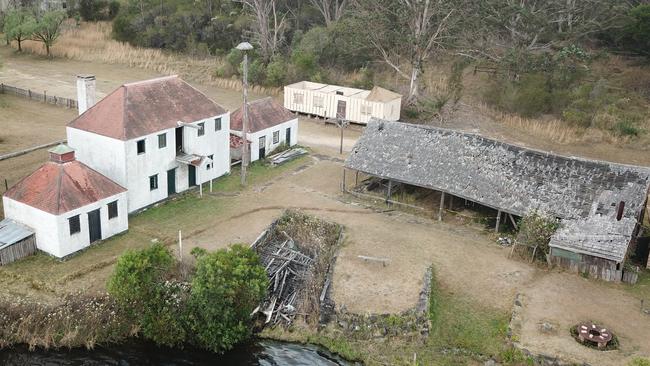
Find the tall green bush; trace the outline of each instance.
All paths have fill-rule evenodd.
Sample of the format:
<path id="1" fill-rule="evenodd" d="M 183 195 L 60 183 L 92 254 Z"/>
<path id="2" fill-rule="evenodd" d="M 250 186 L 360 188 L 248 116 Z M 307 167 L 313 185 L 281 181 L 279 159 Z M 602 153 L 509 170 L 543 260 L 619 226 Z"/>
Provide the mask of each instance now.
<path id="1" fill-rule="evenodd" d="M 231 349 L 234 345 L 248 337 L 251 333 L 250 314 L 254 309 L 264 298 L 268 282 L 266 272 L 261 265 L 258 255 L 250 249 L 242 245 L 233 245 L 228 249 L 202 255 L 197 258 L 196 272 L 192 282 L 189 303 L 189 312 L 188 316 L 189 328 L 199 346 L 217 352 L 221 352 Z"/>

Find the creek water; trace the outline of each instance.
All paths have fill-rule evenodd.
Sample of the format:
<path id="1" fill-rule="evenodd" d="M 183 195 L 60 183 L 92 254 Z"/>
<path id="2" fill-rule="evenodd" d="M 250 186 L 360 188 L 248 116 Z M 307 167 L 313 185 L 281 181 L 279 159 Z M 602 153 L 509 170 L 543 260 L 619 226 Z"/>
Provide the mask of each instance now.
<path id="1" fill-rule="evenodd" d="M 220 355 L 193 348 L 178 349 L 159 347 L 151 343 L 133 340 L 123 344 L 106 347 L 97 347 L 93 350 L 78 349 L 68 350 L 43 350 L 29 351 L 26 347 L 21 346 L 0 351 L 0 365 L 7 366 L 98 366 L 102 365 L 115 366 L 197 366 L 201 365 L 250 366 L 346 366 L 356 365 L 336 356 L 319 347 L 307 345 L 269 341 L 263 340 L 240 346 L 224 354 Z"/>

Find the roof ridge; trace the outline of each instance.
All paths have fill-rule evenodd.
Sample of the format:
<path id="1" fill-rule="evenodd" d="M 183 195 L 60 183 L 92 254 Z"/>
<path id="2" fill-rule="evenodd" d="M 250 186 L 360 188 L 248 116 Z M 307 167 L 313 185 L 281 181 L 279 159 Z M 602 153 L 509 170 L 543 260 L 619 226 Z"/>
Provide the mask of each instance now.
<path id="1" fill-rule="evenodd" d="M 191 84 L 187 82 L 181 78 L 178 78 L 181 82 L 187 85 L 194 90 L 202 95 L 215 105 L 228 112 L 228 110 L 221 105 L 216 103 L 216 101 L 215 101 L 204 93 L 195 87 Z"/>
<path id="2" fill-rule="evenodd" d="M 161 81 L 169 79 L 178 78 L 180 79 L 178 75 L 174 74 L 175 75 L 170 75 L 158 77 L 150 79 L 132 82 L 122 84 L 121 86 L 126 87 L 142 85 Z"/>
<path id="3" fill-rule="evenodd" d="M 128 124 L 126 119 L 127 117 L 127 108 L 128 92 L 128 88 L 124 85 L 120 87 L 124 89 L 124 93 L 122 103 L 122 139 L 126 139 L 127 133 L 126 128 L 127 124 Z"/>
<path id="4" fill-rule="evenodd" d="M 56 195 L 56 213 L 57 215 L 61 213 L 60 210 L 61 203 L 62 197 L 61 198 L 62 191 L 61 186 L 62 176 L 65 171 L 63 168 L 63 164 L 57 164 L 58 172 L 56 190 L 57 190 Z"/>

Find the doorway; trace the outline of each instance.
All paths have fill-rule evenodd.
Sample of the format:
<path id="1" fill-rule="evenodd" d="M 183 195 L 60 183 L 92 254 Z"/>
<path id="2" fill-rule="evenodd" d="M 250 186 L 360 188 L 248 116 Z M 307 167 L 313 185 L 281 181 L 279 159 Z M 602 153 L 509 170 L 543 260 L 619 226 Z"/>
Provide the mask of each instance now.
<path id="1" fill-rule="evenodd" d="M 266 150 L 265 148 L 266 144 L 266 136 L 263 136 L 259 138 L 259 147 L 258 145 L 259 150 L 258 159 L 264 159 Z"/>
<path id="2" fill-rule="evenodd" d="M 183 151 L 183 127 L 177 127 L 175 130 L 175 144 L 176 152 L 179 153 Z"/>
<path id="3" fill-rule="evenodd" d="M 167 171 L 167 190 L 168 196 L 170 196 L 176 193 L 176 186 L 175 182 L 176 174 L 176 168 L 172 169 Z"/>
<path id="4" fill-rule="evenodd" d="M 196 167 L 192 165 L 188 165 L 188 171 L 189 187 L 197 186 L 196 185 Z"/>
<path id="5" fill-rule="evenodd" d="M 101 240 L 101 227 L 100 208 L 92 211 L 88 212 L 89 237 L 91 243 Z"/>
<path id="6" fill-rule="evenodd" d="M 291 128 L 287 128 L 286 130 L 285 141 L 287 146 L 291 146 Z"/>
<path id="7" fill-rule="evenodd" d="M 340 100 L 339 99 L 337 106 L 337 111 L 336 118 L 339 119 L 346 119 L 346 101 Z"/>

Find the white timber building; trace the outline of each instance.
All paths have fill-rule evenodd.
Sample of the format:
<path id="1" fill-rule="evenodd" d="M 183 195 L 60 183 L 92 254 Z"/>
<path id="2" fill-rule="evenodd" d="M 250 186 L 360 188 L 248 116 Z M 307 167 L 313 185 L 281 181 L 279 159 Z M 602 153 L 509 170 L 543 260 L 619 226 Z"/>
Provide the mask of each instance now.
<path id="1" fill-rule="evenodd" d="M 94 105 L 94 76 L 78 76 L 78 98 L 80 115 L 67 126 L 68 144 L 76 150 L 77 159 L 101 173 L 127 189 L 128 213 L 137 211 L 173 195 L 226 174 L 230 171 L 229 143 L 230 139 L 230 114 L 201 92 L 176 76 L 165 77 L 139 82 L 124 84 Z"/>
<path id="2" fill-rule="evenodd" d="M 61 258 L 83 249 L 96 242 L 128 230 L 127 197 L 126 189 L 93 169 L 75 159 L 75 152 L 67 146 L 61 145 L 50 150 L 50 161 L 9 189 L 3 196 L 3 201 L 5 217 L 25 225 L 35 233 L 36 248 L 56 257 Z"/>
<path id="3" fill-rule="evenodd" d="M 401 106 L 401 95 L 380 87 L 375 86 L 372 90 L 366 90 L 318 83 L 307 81 L 302 81 L 284 87 L 284 107 L 292 111 L 332 119 L 340 119 L 365 125 L 372 118 L 376 118 L 391 121 L 399 121 Z"/>
<path id="4" fill-rule="evenodd" d="M 247 137 L 250 144 L 249 154 L 250 153 L 251 162 L 264 158 L 270 154 L 282 144 L 284 144 L 288 147 L 295 145 L 297 143 L 298 131 L 298 118 L 279 103 L 269 97 L 249 102 L 248 109 L 249 123 Z M 236 159 L 241 158 L 241 143 L 243 119 L 243 111 L 241 107 L 231 114 L 231 133 L 239 138 L 239 141 L 231 138 L 231 156 Z"/>

